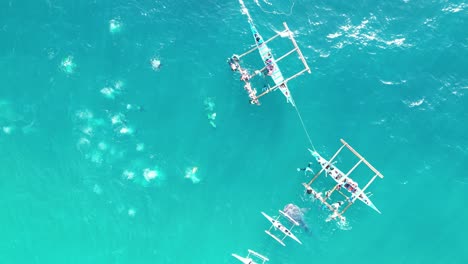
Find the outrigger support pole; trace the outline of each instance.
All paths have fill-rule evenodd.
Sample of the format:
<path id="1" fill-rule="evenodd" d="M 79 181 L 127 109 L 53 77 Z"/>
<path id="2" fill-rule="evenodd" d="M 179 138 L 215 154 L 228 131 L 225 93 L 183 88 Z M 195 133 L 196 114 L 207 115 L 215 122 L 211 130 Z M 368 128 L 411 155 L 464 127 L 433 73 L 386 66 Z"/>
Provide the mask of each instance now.
<path id="1" fill-rule="evenodd" d="M 352 152 L 360 159 L 372 170 L 381 178 L 385 177 L 378 171 L 366 160 L 355 150 L 346 142 L 342 139 L 340 139 L 343 144 Z"/>
<path id="2" fill-rule="evenodd" d="M 353 203 L 363 192 L 364 194 L 364 192 L 376 178 L 378 176 L 377 174 L 372 177 L 372 178 L 358 194 L 353 198 Z"/>
<path id="3" fill-rule="evenodd" d="M 340 216 L 342 216 L 346 211 L 346 210 L 354 203 L 350 201 L 347 206 L 343 209 L 341 213 L 337 214 Z"/>
<path id="4" fill-rule="evenodd" d="M 288 33 L 289 37 L 297 51 L 301 60 L 310 75 L 311 71 L 304 57 L 295 40 L 293 36 L 291 31 L 289 29 L 286 23 L 287 22 L 283 22 L 283 24 L 285 28 Z"/>
<path id="5" fill-rule="evenodd" d="M 283 59 L 287 56 L 296 51 L 296 48 L 288 52 L 279 58 L 274 60 L 276 61 L 274 62 L 278 62 Z M 266 66 L 265 66 L 259 70 L 254 71 L 254 73 L 257 73 L 253 75 L 255 75 L 260 73 L 268 67 Z"/>
<path id="6" fill-rule="evenodd" d="M 256 45 L 255 47 L 242 54 L 238 56 L 239 59 L 244 56 L 249 54 L 250 53 L 254 51 L 259 48 Z M 285 32 L 283 31 L 281 32 L 280 32 L 269 39 L 263 42 L 261 45 L 265 44 L 273 40 L 279 36 L 283 33 Z"/>
<path id="7" fill-rule="evenodd" d="M 281 83 L 270 88 L 266 90 L 255 98 L 256 99 L 258 99 L 263 96 L 267 94 L 272 91 L 276 90 L 279 86 L 283 85 L 287 85 L 287 81 L 288 82 L 293 79 L 307 71 L 308 71 L 308 69 L 304 69 L 294 75 L 288 78 Z"/>

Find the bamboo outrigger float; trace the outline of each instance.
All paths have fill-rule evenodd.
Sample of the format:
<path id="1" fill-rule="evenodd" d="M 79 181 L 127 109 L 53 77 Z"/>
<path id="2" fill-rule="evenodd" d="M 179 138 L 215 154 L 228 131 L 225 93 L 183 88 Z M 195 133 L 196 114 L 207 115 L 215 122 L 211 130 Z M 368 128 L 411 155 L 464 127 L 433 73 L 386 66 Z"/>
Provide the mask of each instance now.
<path id="1" fill-rule="evenodd" d="M 245 82 L 245 88 L 249 94 L 250 99 L 250 103 L 259 105 L 259 98 L 275 90 L 280 89 L 280 90 L 286 98 L 288 102 L 295 106 L 294 101 L 287 84 L 293 79 L 306 72 L 311 73 L 311 71 L 303 55 L 294 38 L 293 34 L 289 29 L 288 25 L 284 22 L 283 23 L 285 29 L 267 40 L 265 42 L 257 30 L 249 14 L 242 1 L 240 1 L 243 8 L 243 12 L 248 16 L 248 20 L 256 45 L 256 46 L 240 55 L 234 55 L 229 59 L 229 63 L 233 71 L 239 71 L 241 74 L 241 80 Z M 284 78 L 277 62 L 296 52 L 303 64 L 304 68 L 298 72 L 287 78 Z M 266 44 L 274 40 L 279 36 L 286 36 L 290 39 L 294 47 L 293 49 L 276 59 L 273 57 L 272 52 Z M 252 75 L 249 74 L 246 69 L 242 68 L 240 64 L 241 58 L 256 50 L 258 50 L 265 66 L 262 68 L 254 71 Z M 257 96 L 256 90 L 251 87 L 250 83 L 250 79 L 262 73 L 271 77 L 275 85 L 265 90 Z"/>
<path id="2" fill-rule="evenodd" d="M 239 260 L 240 261 L 244 264 L 255 264 L 259 263 L 263 264 L 270 260 L 266 257 L 252 250 L 248 249 L 248 255 L 245 257 L 243 257 L 233 253 L 232 256 Z M 262 261 L 260 262 L 255 262 L 257 261 Z"/>
<path id="3" fill-rule="evenodd" d="M 298 226 L 299 226 L 299 223 L 286 213 L 280 210 L 279 211 L 279 215 L 275 218 L 271 217 L 265 213 L 261 212 L 264 217 L 269 221 L 270 221 L 271 225 L 269 229 L 264 232 L 274 239 L 279 243 L 284 246 L 286 246 L 284 242 L 282 241 L 287 237 L 289 237 L 297 242 L 297 243 L 302 244 L 302 243 L 292 232 L 293 227 Z M 278 220 L 282 217 L 286 219 L 291 223 L 291 227 L 289 229 Z M 281 239 L 276 236 L 276 235 L 272 233 L 274 228 L 274 230 L 278 230 L 284 235 Z"/>
<path id="4" fill-rule="evenodd" d="M 365 192 L 377 177 L 383 178 L 383 175 L 378 171 L 363 157 L 346 142 L 342 138 L 341 141 L 342 145 L 328 162 L 315 151 L 309 150 L 313 156 L 322 168 L 308 183 L 303 183 L 307 193 L 311 194 L 329 209 L 332 213 L 329 219 L 340 219 L 341 221 L 345 221 L 345 217 L 343 215 L 356 200 L 359 200 L 371 208 L 379 213 L 382 213 L 380 211 L 373 203 L 370 199 L 371 194 Z M 346 146 L 359 160 L 346 174 L 340 171 L 333 163 L 334 160 L 343 149 Z M 363 162 L 369 169 L 375 173 L 374 175 L 365 186 L 361 189 L 358 184 L 350 177 L 351 173 Z M 312 188 L 312 185 L 323 171 L 336 182 L 336 185 L 330 190 L 326 192 L 324 197 L 320 192 Z M 331 203 L 327 201 L 335 191 L 342 195 L 348 203 L 343 210 L 339 211 L 339 207 L 345 202 Z M 341 189 L 344 189 L 350 196 L 346 195 Z"/>

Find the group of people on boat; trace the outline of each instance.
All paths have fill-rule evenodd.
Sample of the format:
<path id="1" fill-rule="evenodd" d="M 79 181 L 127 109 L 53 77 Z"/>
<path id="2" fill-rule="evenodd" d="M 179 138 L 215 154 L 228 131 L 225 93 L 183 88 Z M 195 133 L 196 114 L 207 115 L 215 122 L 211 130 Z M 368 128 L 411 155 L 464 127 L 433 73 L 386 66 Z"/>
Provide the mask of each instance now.
<path id="1" fill-rule="evenodd" d="M 251 77 L 246 69 L 242 69 L 240 66 L 239 62 L 239 58 L 237 55 L 233 55 L 232 57 L 228 59 L 228 62 L 232 71 L 239 71 L 241 75 L 240 80 L 244 82 L 245 83 L 244 88 L 247 92 L 249 96 L 251 104 L 255 104 L 260 105 L 260 104 L 257 97 L 257 93 L 256 89 L 252 88 L 251 82 L 250 81 Z"/>
<path id="2" fill-rule="evenodd" d="M 265 68 L 265 72 L 264 70 L 265 75 L 271 76 L 272 75 L 274 70 L 274 66 L 273 62 L 271 58 L 271 54 L 269 53 L 268 52 L 268 57 L 265 61 L 266 66 Z"/>
<path id="3" fill-rule="evenodd" d="M 357 190 L 358 188 L 358 184 L 350 179 L 349 178 L 345 178 L 342 182 L 342 186 L 350 192 L 354 194 Z M 335 180 L 339 181 L 344 177 L 342 173 L 338 172 L 334 167 L 335 166 L 328 165 L 326 168 L 326 169 L 330 176 L 332 176 Z M 360 197 L 362 198 L 362 193 Z"/>

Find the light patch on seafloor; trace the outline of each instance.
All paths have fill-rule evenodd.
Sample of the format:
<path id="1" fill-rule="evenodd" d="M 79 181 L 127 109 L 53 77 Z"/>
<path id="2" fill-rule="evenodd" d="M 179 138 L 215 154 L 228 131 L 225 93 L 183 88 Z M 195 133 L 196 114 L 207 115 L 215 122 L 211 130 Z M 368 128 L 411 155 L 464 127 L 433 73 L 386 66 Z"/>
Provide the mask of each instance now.
<path id="1" fill-rule="evenodd" d="M 123 116 L 124 118 L 123 114 L 119 113 L 112 115 L 111 118 L 111 122 L 113 125 L 117 125 L 122 123 L 123 121 Z"/>
<path id="2" fill-rule="evenodd" d="M 82 133 L 88 135 L 88 136 L 92 136 L 93 134 L 93 128 L 89 126 L 85 126 L 87 127 L 83 127 L 81 130 Z"/>
<path id="3" fill-rule="evenodd" d="M 14 109 L 14 108 L 11 102 L 8 102 L 10 101 L 0 99 L 0 122 L 13 122 L 16 120 L 17 120 L 18 115 Z"/>
<path id="4" fill-rule="evenodd" d="M 184 178 L 189 179 L 194 183 L 199 183 L 200 181 L 201 180 L 197 177 L 198 167 L 190 167 L 192 168 L 187 168 L 186 171 Z"/>
<path id="5" fill-rule="evenodd" d="M 76 65 L 73 61 L 73 56 L 70 55 L 62 60 L 61 65 L 61 69 L 65 72 L 69 74 L 73 73 L 76 67 Z"/>
<path id="6" fill-rule="evenodd" d="M 2 126 L 2 131 L 6 134 L 8 135 L 12 133 L 13 131 L 13 127 L 9 126 L 4 126 L 3 128 Z"/>
<path id="7" fill-rule="evenodd" d="M 387 85 L 393 85 L 394 83 L 390 81 L 379 80 L 384 84 Z"/>
<path id="8" fill-rule="evenodd" d="M 103 157 L 102 152 L 94 150 L 96 151 L 92 151 L 89 155 L 88 153 L 87 157 L 91 162 L 101 165 L 103 161 Z"/>
<path id="9" fill-rule="evenodd" d="M 144 109 L 141 106 L 133 104 L 126 104 L 126 109 L 129 111 L 141 111 Z"/>
<path id="10" fill-rule="evenodd" d="M 93 192 L 99 195 L 102 193 L 102 188 L 97 184 L 95 184 L 93 188 Z"/>
<path id="11" fill-rule="evenodd" d="M 77 149 L 81 152 L 82 152 L 89 149 L 91 145 L 91 143 L 89 139 L 83 137 L 79 139 L 77 145 Z"/>
<path id="12" fill-rule="evenodd" d="M 122 90 L 124 86 L 124 82 L 121 80 L 117 80 L 114 84 L 114 88 L 117 90 Z"/>
<path id="13" fill-rule="evenodd" d="M 127 213 L 129 213 L 127 214 L 131 217 L 134 217 L 136 213 L 136 210 L 133 208 L 129 208 Z"/>
<path id="14" fill-rule="evenodd" d="M 122 27 L 122 23 L 119 19 L 115 18 L 117 19 L 111 19 L 109 22 L 109 31 L 112 35 L 113 34 L 121 32 Z"/>
<path id="15" fill-rule="evenodd" d="M 85 110 L 80 110 L 76 112 L 76 115 L 79 119 L 86 120 L 93 118 L 94 115 L 93 114 L 89 109 L 83 109 Z"/>
<path id="16" fill-rule="evenodd" d="M 373 123 L 371 124 L 377 125 L 381 125 L 387 122 L 388 121 L 384 118 L 381 119 L 376 121 L 371 122 Z"/>
<path id="17" fill-rule="evenodd" d="M 106 151 L 108 149 L 108 145 L 104 142 L 103 143 L 102 141 L 98 143 L 98 146 L 99 150 L 104 151 Z"/>
<path id="18" fill-rule="evenodd" d="M 341 230 L 347 231 L 352 229 L 352 228 L 348 221 L 344 220 L 346 221 L 335 221 L 338 228 Z"/>
<path id="19" fill-rule="evenodd" d="M 144 168 L 143 175 L 144 177 L 147 182 L 149 182 L 154 179 L 158 176 L 158 174 L 156 170 L 152 170 L 148 168 L 146 168 L 145 170 Z"/>
<path id="20" fill-rule="evenodd" d="M 137 143 L 136 147 L 136 151 L 141 152 L 143 151 L 145 147 L 144 143 Z"/>
<path id="21" fill-rule="evenodd" d="M 113 88 L 109 87 L 105 87 L 100 90 L 101 94 L 105 95 L 103 96 L 110 99 L 114 99 L 115 97 L 115 92 L 116 92 Z"/>

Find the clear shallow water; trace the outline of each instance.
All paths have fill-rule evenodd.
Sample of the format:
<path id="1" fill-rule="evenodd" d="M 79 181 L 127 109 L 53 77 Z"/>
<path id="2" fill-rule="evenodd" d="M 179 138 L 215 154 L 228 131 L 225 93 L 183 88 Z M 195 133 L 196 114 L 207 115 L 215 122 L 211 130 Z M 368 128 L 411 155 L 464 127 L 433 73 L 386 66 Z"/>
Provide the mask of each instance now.
<path id="1" fill-rule="evenodd" d="M 339 145 L 339 138 L 344 138 L 378 168 L 386 177 L 372 186 L 373 200 L 384 214 L 378 215 L 359 204 L 349 210 L 351 230 L 343 231 L 324 221 L 326 214 L 304 199 L 300 183 L 306 179 L 294 169 L 310 161 L 307 142 L 295 112 L 278 93 L 266 96 L 260 108 L 250 106 L 240 85 L 225 64 L 226 57 L 249 48 L 252 40 L 245 17 L 241 14 L 238 2 L 206 2 L 107 1 L 71 4 L 66 1 L 4 2 L 0 3 L 0 154 L 2 221 L 1 261 L 7 263 L 235 263 L 229 253 L 242 253 L 251 248 L 267 255 L 272 263 L 335 262 L 344 259 L 374 263 L 465 263 L 468 257 L 464 251 L 467 211 L 463 208 L 468 177 L 463 173 L 467 156 L 466 113 L 467 64 L 466 4 L 454 1 L 402 1 L 378 4 L 366 1 L 344 4 L 340 2 L 270 1 L 272 5 L 260 0 L 245 2 L 261 33 L 268 38 L 287 21 L 314 72 L 291 82 L 291 89 L 317 150 L 329 158 Z M 299 246 L 289 241 L 283 249 L 263 233 L 268 224 L 259 211 L 273 214 L 290 201 L 308 209 L 306 216 L 312 235 L 298 234 L 304 245 Z M 214 103 L 216 130 L 209 123 L 204 102 L 209 97 Z M 198 166 L 199 184 L 184 178 L 187 170 Z M 121 31 L 111 33 L 109 27 L 111 19 L 121 22 Z M 145 169 L 158 171 L 158 176 L 148 182 L 143 174 Z M 278 51 L 287 50 L 288 41 L 279 41 L 271 47 Z M 292 62 L 281 66 L 284 73 L 293 72 L 297 66 Z M 113 98 L 107 98 L 101 91 L 105 87 L 115 90 Z M 159 70 L 152 69 L 151 60 L 156 58 L 162 62 Z M 63 67 L 62 62 L 70 56 L 75 67 Z M 132 135 L 119 133 L 124 126 L 135 129 Z M 339 165 L 346 169 L 353 164 L 344 158 Z M 121 113 L 122 123 L 112 124 L 112 118 Z M 133 180 L 122 174 L 125 170 L 135 172 Z M 248 61 L 253 67 L 260 62 L 253 57 Z"/>

